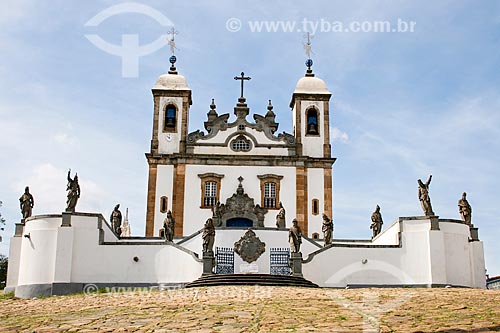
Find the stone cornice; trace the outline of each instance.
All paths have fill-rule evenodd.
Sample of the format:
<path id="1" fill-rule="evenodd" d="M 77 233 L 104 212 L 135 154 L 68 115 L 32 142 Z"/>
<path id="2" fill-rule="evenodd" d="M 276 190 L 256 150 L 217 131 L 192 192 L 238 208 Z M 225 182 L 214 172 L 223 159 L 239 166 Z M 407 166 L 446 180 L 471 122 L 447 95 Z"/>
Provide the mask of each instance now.
<path id="1" fill-rule="evenodd" d="M 154 155 L 146 152 L 146 157 L 150 165 L 158 164 L 163 165 L 188 164 L 197 165 L 220 165 L 239 166 L 243 165 L 262 166 L 284 166 L 293 167 L 300 166 L 310 168 L 331 168 L 337 158 L 315 158 L 303 156 L 277 156 L 255 155 L 237 155 L 195 154 L 160 154 Z"/>

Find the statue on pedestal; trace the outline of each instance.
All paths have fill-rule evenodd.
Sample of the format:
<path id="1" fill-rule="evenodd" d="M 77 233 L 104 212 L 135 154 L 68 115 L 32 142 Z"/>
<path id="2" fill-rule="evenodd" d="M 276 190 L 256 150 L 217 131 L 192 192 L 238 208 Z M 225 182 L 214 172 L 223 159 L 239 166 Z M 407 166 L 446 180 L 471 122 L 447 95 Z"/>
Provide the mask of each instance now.
<path id="1" fill-rule="evenodd" d="M 433 216 L 435 215 L 433 211 L 429 194 L 429 187 L 432 177 L 432 175 L 430 175 L 428 180 L 425 184 L 420 180 L 422 179 L 418 179 L 419 188 L 418 193 L 419 201 L 420 199 L 422 207 L 425 216 Z"/>
<path id="2" fill-rule="evenodd" d="M 333 221 L 325 214 L 323 214 L 323 218 L 322 231 L 324 235 L 324 246 L 329 246 L 332 242 L 332 237 L 334 228 Z"/>
<path id="3" fill-rule="evenodd" d="M 213 218 L 212 216 L 213 222 L 215 227 L 219 227 L 222 226 L 222 217 L 224 213 L 225 208 L 224 204 L 221 204 L 218 200 L 214 208 L 213 209 Z"/>
<path id="4" fill-rule="evenodd" d="M 170 210 L 167 212 L 167 216 L 164 221 L 164 233 L 166 241 L 172 242 L 174 237 L 175 227 L 175 220 L 172 215 L 172 213 Z"/>
<path id="5" fill-rule="evenodd" d="M 371 217 L 372 224 L 371 222 L 370 228 L 373 232 L 372 237 L 372 239 L 378 235 L 381 232 L 383 223 L 382 214 L 381 216 L 379 204 L 378 206 L 377 204 L 376 209 L 372 214 Z"/>
<path id="6" fill-rule="evenodd" d="M 69 169 L 67 176 L 67 182 L 68 180 L 67 189 L 68 192 L 67 197 L 67 206 L 66 211 L 69 212 L 74 212 L 76 207 L 77 202 L 80 196 L 80 187 L 78 181 L 78 177 L 76 173 L 73 180 L 70 176 L 71 169 Z"/>
<path id="7" fill-rule="evenodd" d="M 466 192 L 463 192 L 462 197 L 458 202 L 459 211 L 462 219 L 467 225 L 472 226 L 471 220 L 472 210 L 472 209 L 466 198 Z"/>
<path id="8" fill-rule="evenodd" d="M 281 201 L 279 204 L 280 209 L 276 217 L 276 227 L 281 229 L 286 227 L 286 221 L 285 217 L 286 213 L 282 203 Z"/>
<path id="9" fill-rule="evenodd" d="M 203 253 L 209 254 L 213 254 L 213 248 L 215 240 L 215 227 L 214 227 L 212 218 L 209 218 L 205 223 L 202 236 L 203 242 Z"/>
<path id="10" fill-rule="evenodd" d="M 114 209 L 112 213 L 111 212 L 110 220 L 112 227 L 113 230 L 118 237 L 120 237 L 122 232 L 121 226 L 122 220 L 122 214 L 120 210 L 119 211 L 120 204 L 117 204 Z"/>
<path id="11" fill-rule="evenodd" d="M 292 223 L 292 227 L 289 230 L 289 239 L 290 249 L 292 253 L 299 253 L 302 240 L 302 236 L 301 229 L 298 225 L 298 223 L 297 219 L 293 219 Z"/>
<path id="12" fill-rule="evenodd" d="M 26 185 L 24 194 L 20 197 L 19 202 L 20 200 L 20 208 L 22 213 L 23 219 L 25 219 L 32 216 L 32 209 L 34 206 L 34 199 L 32 195 L 29 191 L 29 187 L 27 186 Z"/>

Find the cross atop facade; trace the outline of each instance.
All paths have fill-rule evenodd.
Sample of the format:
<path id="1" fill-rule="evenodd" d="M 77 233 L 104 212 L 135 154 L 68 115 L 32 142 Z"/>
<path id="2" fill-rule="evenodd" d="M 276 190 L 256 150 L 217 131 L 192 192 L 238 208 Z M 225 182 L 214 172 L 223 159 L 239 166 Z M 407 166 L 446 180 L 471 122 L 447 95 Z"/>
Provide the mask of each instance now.
<path id="1" fill-rule="evenodd" d="M 168 41 L 169 47 L 170 45 L 171 54 L 174 55 L 174 50 L 176 49 L 175 42 L 175 35 L 180 33 L 176 30 L 175 31 L 175 27 L 172 27 L 172 29 L 166 33 L 169 35 L 172 35 L 171 39 Z"/>
<path id="2" fill-rule="evenodd" d="M 245 80 L 249 80 L 252 78 L 250 77 L 246 77 L 244 76 L 244 72 L 241 72 L 241 76 L 235 76 L 234 79 L 237 80 L 241 80 L 241 98 L 244 98 L 244 93 L 243 95 L 244 89 L 244 82 Z"/>

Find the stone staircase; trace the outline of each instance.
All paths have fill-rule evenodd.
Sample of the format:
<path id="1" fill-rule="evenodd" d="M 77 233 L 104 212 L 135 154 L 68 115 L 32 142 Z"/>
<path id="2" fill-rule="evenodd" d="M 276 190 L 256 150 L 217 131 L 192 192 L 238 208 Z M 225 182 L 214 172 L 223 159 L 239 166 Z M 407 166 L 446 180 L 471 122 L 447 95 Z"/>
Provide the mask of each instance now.
<path id="1" fill-rule="evenodd" d="M 203 276 L 196 280 L 185 285 L 186 288 L 196 287 L 213 286 L 236 285 L 249 285 L 272 286 L 291 286 L 302 287 L 317 288 L 319 286 L 301 277 L 280 275 L 258 274 L 213 274 L 209 275 Z"/>

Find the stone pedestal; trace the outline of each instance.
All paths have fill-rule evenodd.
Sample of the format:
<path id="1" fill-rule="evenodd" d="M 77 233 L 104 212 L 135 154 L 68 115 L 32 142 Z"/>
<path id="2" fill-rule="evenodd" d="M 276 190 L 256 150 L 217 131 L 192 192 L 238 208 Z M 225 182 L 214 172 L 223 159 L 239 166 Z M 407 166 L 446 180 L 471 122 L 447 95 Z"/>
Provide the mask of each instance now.
<path id="1" fill-rule="evenodd" d="M 23 236 L 24 226 L 25 226 L 24 219 L 20 221 L 22 222 L 20 223 L 16 223 L 15 226 L 15 232 L 14 237 L 21 237 Z"/>
<path id="2" fill-rule="evenodd" d="M 291 253 L 290 261 L 290 265 L 292 274 L 292 276 L 303 277 L 302 270 L 302 253 L 300 252 L 298 253 Z"/>
<path id="3" fill-rule="evenodd" d="M 437 216 L 430 216 L 429 219 L 430 217 L 431 226 L 431 230 L 440 230 L 439 223 L 439 217 Z"/>
<path id="4" fill-rule="evenodd" d="M 203 271 L 202 276 L 210 275 L 214 274 L 213 271 L 213 269 L 215 265 L 215 259 L 214 254 L 211 250 L 210 252 L 204 252 L 203 255 Z"/>
<path id="5" fill-rule="evenodd" d="M 71 227 L 71 212 L 70 212 L 67 211 L 62 213 L 62 222 L 61 227 Z"/>
<path id="6" fill-rule="evenodd" d="M 472 225 L 470 226 L 470 230 L 471 240 L 474 241 L 479 241 L 478 232 L 478 228 L 477 228 Z"/>

